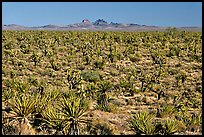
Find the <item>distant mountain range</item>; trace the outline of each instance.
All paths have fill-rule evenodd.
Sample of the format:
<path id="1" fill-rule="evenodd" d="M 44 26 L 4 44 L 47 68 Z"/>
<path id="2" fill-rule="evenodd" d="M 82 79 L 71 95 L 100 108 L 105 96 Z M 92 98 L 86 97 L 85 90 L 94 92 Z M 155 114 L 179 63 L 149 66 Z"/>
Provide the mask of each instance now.
<path id="1" fill-rule="evenodd" d="M 6 25 L 2 25 L 2 30 L 86 30 L 105 31 L 107 30 L 118 31 L 155 31 L 153 30 L 162 31 L 169 27 L 154 26 L 150 26 L 137 24 L 130 23 L 132 24 L 116 23 L 111 22 L 109 23 L 103 19 L 99 19 L 94 22 L 90 22 L 88 19 L 84 19 L 81 23 L 77 23 L 69 25 L 52 25 L 52 24 L 41 26 L 28 27 L 14 24 Z M 177 27 L 177 29 L 181 30 L 198 31 L 202 31 L 202 28 L 200 27 Z"/>

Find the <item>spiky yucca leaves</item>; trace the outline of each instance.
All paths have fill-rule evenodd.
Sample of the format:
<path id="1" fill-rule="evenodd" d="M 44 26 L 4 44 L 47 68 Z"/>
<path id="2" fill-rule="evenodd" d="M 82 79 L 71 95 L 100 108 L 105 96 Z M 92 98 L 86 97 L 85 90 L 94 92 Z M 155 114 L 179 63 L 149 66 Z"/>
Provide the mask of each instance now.
<path id="1" fill-rule="evenodd" d="M 177 115 L 177 120 L 181 121 L 184 125 L 186 130 L 192 131 L 196 132 L 195 131 L 201 130 L 200 129 L 202 125 L 202 114 L 201 112 L 197 113 L 191 114 L 180 112 L 178 112 Z"/>
<path id="2" fill-rule="evenodd" d="M 60 106 L 60 110 L 62 114 L 65 118 L 64 120 L 69 122 L 66 126 L 65 128 L 68 128 L 68 134 L 71 135 L 78 135 L 80 134 L 79 127 L 79 123 L 81 122 L 85 122 L 82 119 L 82 117 L 88 109 L 89 106 L 87 101 L 83 98 L 78 97 L 74 94 L 69 94 L 69 97 L 67 98 L 63 97 L 62 101 L 59 106 Z"/>
<path id="3" fill-rule="evenodd" d="M 138 113 L 134 115 L 130 122 L 130 125 L 136 133 L 137 134 L 142 134 L 151 135 L 155 134 L 156 128 L 156 127 L 153 123 L 153 121 L 154 115 L 147 112 L 138 112 Z"/>
<path id="4" fill-rule="evenodd" d="M 2 101 L 5 102 L 6 102 L 13 97 L 13 95 L 12 93 L 11 95 L 12 91 L 11 89 L 6 89 L 8 90 L 2 90 Z"/>
<path id="5" fill-rule="evenodd" d="M 171 135 L 177 132 L 178 130 L 179 132 L 179 126 L 177 121 L 173 119 L 169 119 L 165 120 L 165 121 L 163 125 L 163 134 L 166 135 Z"/>
<path id="6" fill-rule="evenodd" d="M 15 79 L 14 78 L 13 83 L 14 83 L 13 88 L 17 91 L 21 93 L 27 93 L 29 91 L 30 87 L 30 83 Z"/>
<path id="7" fill-rule="evenodd" d="M 109 111 L 108 104 L 109 96 L 108 98 L 107 92 L 109 92 L 112 87 L 112 84 L 110 82 L 106 81 L 101 81 L 98 86 L 97 93 L 97 101 L 99 108 L 105 111 Z"/>
<path id="8" fill-rule="evenodd" d="M 165 106 L 161 108 L 157 113 L 157 117 L 162 117 L 160 118 L 167 117 L 169 116 L 170 117 L 174 116 L 174 112 L 176 111 L 174 107 L 172 106 Z"/>
<path id="9" fill-rule="evenodd" d="M 25 94 L 20 94 L 22 95 L 16 96 L 9 101 L 8 103 L 12 110 L 11 112 L 15 115 L 16 118 L 21 119 L 26 118 L 35 112 L 36 110 L 39 97 L 38 95 L 37 95 L 33 97 L 34 96 L 29 96 Z"/>
<path id="10" fill-rule="evenodd" d="M 63 130 L 66 125 L 65 121 L 66 123 L 66 121 L 63 120 L 64 118 L 56 108 L 54 108 L 54 106 L 50 104 L 51 105 L 48 105 L 46 109 L 43 110 L 41 114 L 42 116 L 42 122 L 43 120 L 42 124 L 43 122 L 42 126 L 44 125 L 49 128 L 51 129 L 55 129 L 56 130 L 54 134 L 56 135 L 60 132 L 63 132 Z"/>
<path id="11" fill-rule="evenodd" d="M 34 96 L 29 96 L 25 94 L 21 94 L 17 96 L 16 96 L 10 100 L 9 101 L 8 103 L 11 108 L 12 111 L 10 112 L 14 115 L 13 116 L 8 118 L 10 119 L 15 120 L 19 122 L 19 127 L 21 131 L 21 125 L 26 124 L 26 125 L 30 125 L 30 118 L 32 118 L 36 112 L 36 109 L 38 105 L 37 103 L 38 103 L 39 96 L 37 95 L 33 97 Z M 21 135 L 21 132 L 20 133 Z"/>
<path id="12" fill-rule="evenodd" d="M 190 131 L 198 132 L 200 130 L 201 132 L 202 128 L 202 112 L 197 114 L 192 114 L 191 119 L 190 125 L 189 125 L 187 129 L 192 130 Z"/>

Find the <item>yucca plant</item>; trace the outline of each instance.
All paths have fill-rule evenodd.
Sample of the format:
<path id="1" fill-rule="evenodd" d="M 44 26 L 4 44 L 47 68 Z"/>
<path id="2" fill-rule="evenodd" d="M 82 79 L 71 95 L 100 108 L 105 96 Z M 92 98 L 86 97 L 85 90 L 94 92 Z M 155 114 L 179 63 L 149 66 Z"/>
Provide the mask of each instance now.
<path id="1" fill-rule="evenodd" d="M 85 55 L 87 56 L 84 56 L 85 65 L 89 65 L 91 61 L 91 57 L 89 55 Z"/>
<path id="2" fill-rule="evenodd" d="M 151 135 L 155 134 L 156 128 L 156 127 L 153 123 L 153 121 L 154 115 L 147 112 L 138 112 L 138 113 L 134 115 L 130 122 L 130 125 L 136 133 L 137 134 L 142 134 Z"/>
<path id="3" fill-rule="evenodd" d="M 51 104 L 47 106 L 46 109 L 43 110 L 41 114 L 42 116 L 42 122 L 41 126 L 45 125 L 47 127 L 51 129 L 55 129 L 56 130 L 54 134 L 55 135 L 59 134 L 61 132 L 65 132 L 63 131 L 65 126 L 66 126 L 66 121 L 64 121 L 64 118 L 56 108 L 55 108 Z"/>
<path id="4" fill-rule="evenodd" d="M 51 96 L 46 94 L 42 96 L 41 95 L 37 102 L 36 113 L 34 114 L 34 118 L 32 122 L 32 125 L 35 127 L 40 128 L 41 123 L 43 122 L 42 119 L 42 113 L 52 102 L 52 98 L 50 97 Z"/>
<path id="5" fill-rule="evenodd" d="M 197 131 L 201 128 L 202 122 L 202 113 L 196 114 L 195 113 L 191 115 L 186 114 L 181 112 L 179 112 L 177 117 L 176 118 L 183 123 L 186 129 L 187 130 L 194 131 L 198 130 Z"/>
<path id="6" fill-rule="evenodd" d="M 15 96 L 10 100 L 9 100 L 8 104 L 11 109 L 11 114 L 14 114 L 10 117 L 13 120 L 17 120 L 19 123 L 19 127 L 21 131 L 21 125 L 24 124 L 29 125 L 30 119 L 35 114 L 39 97 L 38 95 L 34 96 L 34 97 L 26 95 L 27 94 L 22 94 Z M 21 135 L 21 132 L 20 133 Z"/>
<path id="7" fill-rule="evenodd" d="M 188 127 L 190 130 L 195 132 L 201 129 L 202 125 L 202 113 L 196 114 L 195 113 L 193 114 L 192 115 L 190 119 L 191 119 L 190 123 Z"/>
<path id="8" fill-rule="evenodd" d="M 29 91 L 30 87 L 30 83 L 22 81 L 16 80 L 14 80 L 13 85 L 14 83 L 13 87 L 15 90 L 19 92 L 24 94 L 25 93 Z"/>
<path id="9" fill-rule="evenodd" d="M 108 101 L 109 99 L 107 93 L 108 92 L 109 92 L 112 87 L 111 83 L 107 81 L 101 81 L 98 86 L 98 88 L 97 93 L 98 91 L 97 97 L 97 101 L 99 108 L 105 111 L 109 111 L 108 105 Z"/>
<path id="10" fill-rule="evenodd" d="M 179 126 L 177 121 L 173 119 L 171 120 L 172 119 L 169 119 L 165 120 L 165 121 L 163 125 L 163 134 L 166 135 L 171 135 L 179 131 Z"/>
<path id="11" fill-rule="evenodd" d="M 5 102 L 6 102 L 14 96 L 12 93 L 13 93 L 11 89 L 4 89 L 6 90 L 2 90 L 2 101 Z"/>
<path id="12" fill-rule="evenodd" d="M 173 116 L 175 115 L 173 115 L 176 110 L 175 109 L 173 106 L 163 106 L 165 107 L 161 107 L 163 108 L 157 111 L 157 116 L 162 118 L 164 117 L 171 116 L 169 117 Z"/>
<path id="13" fill-rule="evenodd" d="M 82 117 L 88 109 L 88 102 L 83 98 L 77 97 L 73 94 L 70 94 L 68 98 L 63 97 L 62 101 L 59 106 L 60 106 L 60 109 L 59 109 L 63 116 L 65 117 L 64 120 L 68 122 L 65 128 L 68 128 L 68 134 L 71 135 L 79 135 L 80 133 L 80 129 L 79 124 L 80 122 L 84 122 L 84 120 L 82 120 Z"/>
<path id="14" fill-rule="evenodd" d="M 22 95 L 17 95 L 12 98 L 12 99 L 8 101 L 8 103 L 12 110 L 12 112 L 16 117 L 16 118 L 20 119 L 27 118 L 36 111 L 38 99 L 39 99 L 39 97 L 37 94 L 35 97 L 29 96 L 25 94 L 20 94 Z"/>

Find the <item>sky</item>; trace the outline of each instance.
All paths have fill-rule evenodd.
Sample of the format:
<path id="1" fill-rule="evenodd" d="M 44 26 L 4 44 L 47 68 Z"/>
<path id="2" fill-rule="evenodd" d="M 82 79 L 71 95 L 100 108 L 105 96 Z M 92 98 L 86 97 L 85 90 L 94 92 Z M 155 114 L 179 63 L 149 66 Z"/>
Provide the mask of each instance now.
<path id="1" fill-rule="evenodd" d="M 87 19 L 93 22 L 99 19 L 103 19 L 109 23 L 111 22 L 118 23 L 134 23 L 142 25 L 150 25 L 161 26 L 168 27 L 166 26 L 182 27 L 191 26 L 202 27 L 202 2 L 2 2 L 2 21 L 3 25 L 14 24 L 26 26 L 39 26 L 51 24 L 56 25 L 65 25 L 77 23 L 81 23 L 83 19 Z"/>

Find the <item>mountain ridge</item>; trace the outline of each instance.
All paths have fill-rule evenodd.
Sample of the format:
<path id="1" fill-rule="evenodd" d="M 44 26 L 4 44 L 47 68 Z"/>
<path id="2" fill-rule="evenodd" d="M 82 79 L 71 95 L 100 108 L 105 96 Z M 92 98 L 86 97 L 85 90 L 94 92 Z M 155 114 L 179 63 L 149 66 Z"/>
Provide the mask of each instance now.
<path id="1" fill-rule="evenodd" d="M 123 23 L 116 23 L 112 22 L 108 23 L 108 22 L 102 19 L 99 19 L 94 22 L 91 22 L 87 19 L 83 19 L 81 23 L 77 23 L 65 25 L 55 25 L 51 24 L 40 26 L 35 26 L 29 27 L 15 24 L 3 25 L 2 26 L 2 30 L 97 30 L 120 30 L 135 31 L 139 30 L 138 31 L 161 30 L 161 31 L 167 29 L 168 27 L 157 26 L 143 25 L 132 23 L 127 23 L 129 24 Z M 183 30 L 197 30 L 201 31 L 202 29 L 202 27 L 189 26 L 185 27 L 175 27 L 175 28 Z"/>

